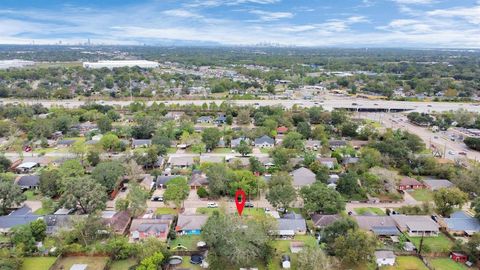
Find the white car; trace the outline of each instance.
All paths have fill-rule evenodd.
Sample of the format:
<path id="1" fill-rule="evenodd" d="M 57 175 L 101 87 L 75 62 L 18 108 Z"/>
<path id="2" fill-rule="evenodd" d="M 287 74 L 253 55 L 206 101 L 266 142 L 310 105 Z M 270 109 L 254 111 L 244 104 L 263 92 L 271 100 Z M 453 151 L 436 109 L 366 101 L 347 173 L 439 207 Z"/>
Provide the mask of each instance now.
<path id="1" fill-rule="evenodd" d="M 207 203 L 207 208 L 218 208 L 218 204 L 215 202 L 211 202 Z"/>
<path id="2" fill-rule="evenodd" d="M 455 152 L 450 150 L 448 153 L 451 155 L 456 155 L 456 153 Z"/>

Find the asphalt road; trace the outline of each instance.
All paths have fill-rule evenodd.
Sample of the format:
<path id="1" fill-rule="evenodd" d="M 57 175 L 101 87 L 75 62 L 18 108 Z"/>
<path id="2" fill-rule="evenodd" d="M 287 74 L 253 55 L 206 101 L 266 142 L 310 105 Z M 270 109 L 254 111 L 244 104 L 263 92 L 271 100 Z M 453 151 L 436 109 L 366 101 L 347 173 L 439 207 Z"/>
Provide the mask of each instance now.
<path id="1" fill-rule="evenodd" d="M 474 112 L 480 112 L 480 106 L 475 103 L 459 103 L 437 102 L 420 102 L 398 101 L 372 100 L 335 96 L 327 96 L 313 100 L 242 100 L 228 101 L 233 104 L 242 105 L 262 106 L 273 105 L 281 105 L 287 108 L 290 108 L 295 105 L 305 107 L 323 106 L 326 110 L 331 110 L 337 108 L 366 109 L 403 109 L 420 112 L 430 112 L 437 111 L 437 112 L 463 109 Z M 10 103 L 17 104 L 42 104 L 46 107 L 50 107 L 61 106 L 71 108 L 76 108 L 86 103 L 84 101 L 74 100 L 27 100 L 5 99 L 0 99 L 0 103 L 6 104 Z M 219 105 L 225 100 L 157 100 L 159 101 L 150 100 L 146 102 L 148 106 L 154 102 L 160 103 L 186 105 L 191 104 L 200 105 L 213 102 Z M 132 101 L 108 100 L 97 102 L 101 104 L 116 106 L 128 106 Z"/>

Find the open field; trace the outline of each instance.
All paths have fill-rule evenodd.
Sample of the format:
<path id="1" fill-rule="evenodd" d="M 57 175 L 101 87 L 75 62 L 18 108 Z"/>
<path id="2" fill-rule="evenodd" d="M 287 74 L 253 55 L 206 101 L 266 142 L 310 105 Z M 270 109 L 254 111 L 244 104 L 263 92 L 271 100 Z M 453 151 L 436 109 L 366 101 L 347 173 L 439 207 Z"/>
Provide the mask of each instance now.
<path id="1" fill-rule="evenodd" d="M 49 270 L 52 265 L 54 264 L 57 259 L 56 257 L 26 257 L 28 258 L 24 258 L 23 264 L 20 270 Z"/>

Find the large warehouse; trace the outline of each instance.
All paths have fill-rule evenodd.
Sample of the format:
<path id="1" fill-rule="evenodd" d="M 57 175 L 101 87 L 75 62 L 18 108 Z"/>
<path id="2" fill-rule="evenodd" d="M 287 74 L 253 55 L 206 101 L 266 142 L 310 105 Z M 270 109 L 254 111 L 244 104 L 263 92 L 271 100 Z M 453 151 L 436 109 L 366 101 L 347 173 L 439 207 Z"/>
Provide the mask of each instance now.
<path id="1" fill-rule="evenodd" d="M 15 68 L 20 68 L 33 65 L 35 64 L 35 62 L 31 61 L 15 59 L 11 60 L 0 60 L 0 69 Z"/>
<path id="2" fill-rule="evenodd" d="M 83 67 L 86 68 L 97 69 L 102 68 L 106 68 L 113 69 L 111 68 L 129 67 L 133 67 L 137 66 L 141 68 L 155 68 L 159 66 L 158 62 L 143 60 L 117 60 L 113 61 L 105 60 L 106 61 L 90 62 L 83 62 Z"/>

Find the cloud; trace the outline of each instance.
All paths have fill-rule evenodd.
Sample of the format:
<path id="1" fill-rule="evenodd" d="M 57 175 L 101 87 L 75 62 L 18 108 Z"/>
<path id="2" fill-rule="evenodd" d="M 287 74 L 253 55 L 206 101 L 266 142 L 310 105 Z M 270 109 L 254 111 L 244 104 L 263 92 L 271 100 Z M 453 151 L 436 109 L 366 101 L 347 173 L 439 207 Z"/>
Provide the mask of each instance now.
<path id="1" fill-rule="evenodd" d="M 170 9 L 172 10 L 168 10 L 161 12 L 164 14 L 168 16 L 182 18 L 203 18 L 203 16 L 192 12 L 184 9 Z"/>
<path id="2" fill-rule="evenodd" d="M 250 10 L 249 13 L 256 15 L 259 17 L 260 21 L 266 21 L 264 22 L 272 21 L 276 21 L 276 20 L 292 18 L 294 17 L 294 14 L 290 12 L 273 12 L 258 10 Z"/>
<path id="3" fill-rule="evenodd" d="M 392 0 L 398 4 L 405 5 L 422 5 L 431 4 L 437 1 L 434 0 Z"/>
<path id="4" fill-rule="evenodd" d="M 447 9 L 434 10 L 426 13 L 430 16 L 434 16 L 450 18 L 460 18 L 465 20 L 473 24 L 480 24 L 480 3 L 479 1 L 479 6 L 476 6 L 472 8 L 467 8 L 463 7 Z"/>

